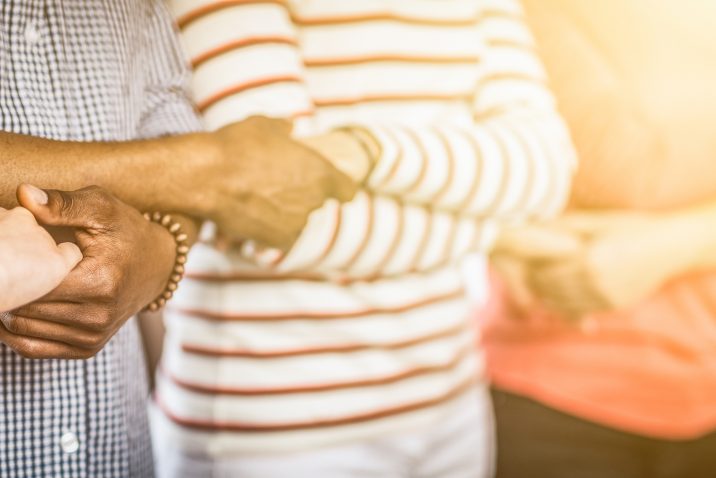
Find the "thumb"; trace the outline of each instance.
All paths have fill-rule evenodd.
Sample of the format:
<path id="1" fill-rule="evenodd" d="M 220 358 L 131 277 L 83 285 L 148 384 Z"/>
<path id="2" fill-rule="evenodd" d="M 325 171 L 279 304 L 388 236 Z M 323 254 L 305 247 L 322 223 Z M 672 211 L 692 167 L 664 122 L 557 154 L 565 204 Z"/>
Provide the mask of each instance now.
<path id="1" fill-rule="evenodd" d="M 329 180 L 329 196 L 336 199 L 340 202 L 346 202 L 353 199 L 359 188 L 359 184 L 353 179 L 338 169 L 330 163 L 327 162 L 329 173 L 328 182 Z"/>
<path id="2" fill-rule="evenodd" d="M 43 190 L 28 184 L 23 184 L 18 187 L 17 198 L 20 205 L 31 211 L 39 223 L 51 226 L 85 228 L 90 226 L 90 215 L 86 201 L 80 199 L 89 190 L 85 189 L 72 192 L 53 190 Z"/>
<path id="3" fill-rule="evenodd" d="M 69 242 L 65 242 L 58 245 L 58 249 L 63 259 L 68 271 L 72 270 L 83 258 L 83 254 L 77 245 L 73 243 Z"/>

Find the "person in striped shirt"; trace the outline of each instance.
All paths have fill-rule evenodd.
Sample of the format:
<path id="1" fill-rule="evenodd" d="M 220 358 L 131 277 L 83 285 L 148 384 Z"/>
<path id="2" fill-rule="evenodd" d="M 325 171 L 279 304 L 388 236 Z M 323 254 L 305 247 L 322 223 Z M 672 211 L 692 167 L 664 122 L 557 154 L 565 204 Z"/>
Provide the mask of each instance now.
<path id="1" fill-rule="evenodd" d="M 519 4 L 516 0 L 371 1 L 325 0 L 255 1 L 175 0 L 172 5 L 195 70 L 193 85 L 196 102 L 209 129 L 256 114 L 292 119 L 295 133 L 363 185 L 355 199 L 343 205 L 330 201 L 312 215 L 293 248 L 282 253 L 253 243 L 227 248 L 210 239 L 194 249 L 187 265 L 188 277 L 166 313 L 167 336 L 157 383 L 154 427 L 160 476 L 318 477 L 365 476 L 456 477 L 489 476 L 492 463 L 491 411 L 470 311 L 486 295 L 484 257 L 500 223 L 551 217 L 563 209 L 576 159 L 569 135 L 557 112 Z"/>

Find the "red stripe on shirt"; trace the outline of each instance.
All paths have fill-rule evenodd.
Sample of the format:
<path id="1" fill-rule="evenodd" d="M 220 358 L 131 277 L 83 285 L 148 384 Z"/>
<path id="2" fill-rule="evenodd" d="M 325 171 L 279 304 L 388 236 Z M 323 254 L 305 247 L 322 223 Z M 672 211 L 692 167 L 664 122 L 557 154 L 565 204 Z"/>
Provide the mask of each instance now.
<path id="1" fill-rule="evenodd" d="M 352 424 L 375 420 L 435 406 L 458 397 L 477 383 L 477 377 L 470 377 L 447 392 L 430 399 L 412 402 L 401 405 L 338 418 L 322 419 L 303 422 L 294 422 L 267 424 L 244 422 L 216 421 L 199 420 L 180 417 L 169 411 L 168 407 L 162 402 L 159 396 L 155 394 L 155 400 L 157 404 L 167 417 L 179 425 L 190 428 L 211 431 L 244 432 L 279 432 L 295 430 L 322 428 Z"/>
<path id="2" fill-rule="evenodd" d="M 282 75 L 280 76 L 270 77 L 254 80 L 244 83 L 226 88 L 211 96 L 198 104 L 197 107 L 200 112 L 203 112 L 210 107 L 219 101 L 230 96 L 252 89 L 279 83 L 302 83 L 303 79 L 294 75 Z"/>
<path id="3" fill-rule="evenodd" d="M 273 36 L 265 36 L 261 37 L 255 37 L 245 38 L 226 43 L 206 51 L 190 60 L 194 69 L 206 61 L 225 53 L 243 48 L 257 45 L 276 44 L 282 44 L 294 46 L 298 45 L 297 41 L 291 37 Z"/>
<path id="4" fill-rule="evenodd" d="M 444 293 L 406 304 L 388 307 L 375 307 L 349 311 L 323 312 L 305 312 L 301 311 L 285 313 L 243 314 L 222 313 L 195 309 L 188 309 L 177 307 L 175 311 L 195 317 L 208 320 L 223 321 L 254 321 L 277 320 L 316 319 L 345 319 L 384 314 L 398 314 L 422 307 L 463 297 L 464 290 L 461 286 L 459 289 Z"/>

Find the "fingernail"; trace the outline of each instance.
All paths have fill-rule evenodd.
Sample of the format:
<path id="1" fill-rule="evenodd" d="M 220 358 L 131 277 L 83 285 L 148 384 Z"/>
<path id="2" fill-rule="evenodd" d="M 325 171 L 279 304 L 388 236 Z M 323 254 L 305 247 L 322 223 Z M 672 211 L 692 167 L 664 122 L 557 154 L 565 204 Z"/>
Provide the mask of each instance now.
<path id="1" fill-rule="evenodd" d="M 34 203 L 41 205 L 47 205 L 48 201 L 48 196 L 46 192 L 32 185 L 26 184 L 25 187 L 28 194 Z"/>

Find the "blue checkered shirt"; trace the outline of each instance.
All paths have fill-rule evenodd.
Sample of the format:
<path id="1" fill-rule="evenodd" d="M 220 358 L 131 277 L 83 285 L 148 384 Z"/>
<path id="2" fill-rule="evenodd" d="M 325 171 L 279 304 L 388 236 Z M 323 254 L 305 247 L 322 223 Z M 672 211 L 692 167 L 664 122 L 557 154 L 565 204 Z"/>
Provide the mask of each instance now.
<path id="1" fill-rule="evenodd" d="M 198 130 L 199 122 L 186 93 L 187 69 L 169 16 L 161 0 L 1 0 L 0 5 L 0 130 L 62 140 L 95 141 L 122 141 Z M 153 475 L 150 440 L 146 414 L 147 385 L 144 359 L 136 322 L 131 319 L 96 357 L 87 361 L 27 360 L 0 344 L 0 476 L 4 478 L 148 477 Z"/>

